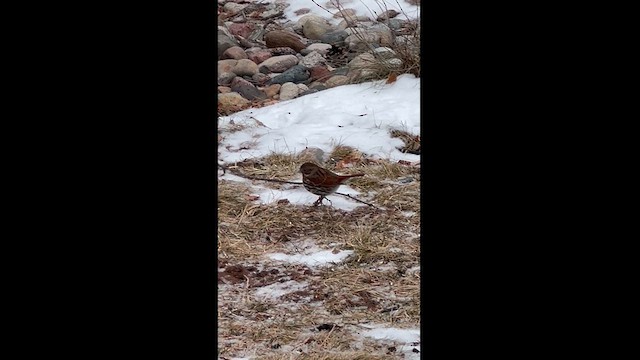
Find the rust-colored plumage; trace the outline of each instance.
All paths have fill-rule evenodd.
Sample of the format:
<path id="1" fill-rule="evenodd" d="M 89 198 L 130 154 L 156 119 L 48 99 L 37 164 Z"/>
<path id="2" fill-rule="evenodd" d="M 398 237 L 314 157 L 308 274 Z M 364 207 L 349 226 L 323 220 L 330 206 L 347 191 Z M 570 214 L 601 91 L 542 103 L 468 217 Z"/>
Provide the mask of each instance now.
<path id="1" fill-rule="evenodd" d="M 313 204 L 317 205 L 321 203 L 323 198 L 330 194 L 335 192 L 343 182 L 350 178 L 355 177 L 363 176 L 366 174 L 340 175 L 336 174 L 328 170 L 309 162 L 306 162 L 299 168 L 303 176 L 303 184 L 306 189 L 312 193 L 321 197 Z"/>

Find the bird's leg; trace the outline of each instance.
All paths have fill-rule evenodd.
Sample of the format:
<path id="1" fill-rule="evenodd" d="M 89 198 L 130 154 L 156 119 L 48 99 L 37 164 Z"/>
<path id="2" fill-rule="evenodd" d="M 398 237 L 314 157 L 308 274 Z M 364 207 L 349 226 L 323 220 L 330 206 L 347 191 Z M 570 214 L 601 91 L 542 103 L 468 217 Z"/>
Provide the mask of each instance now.
<path id="1" fill-rule="evenodd" d="M 314 202 L 314 206 L 317 206 L 322 204 L 322 200 L 325 198 L 324 195 L 322 195 Z"/>

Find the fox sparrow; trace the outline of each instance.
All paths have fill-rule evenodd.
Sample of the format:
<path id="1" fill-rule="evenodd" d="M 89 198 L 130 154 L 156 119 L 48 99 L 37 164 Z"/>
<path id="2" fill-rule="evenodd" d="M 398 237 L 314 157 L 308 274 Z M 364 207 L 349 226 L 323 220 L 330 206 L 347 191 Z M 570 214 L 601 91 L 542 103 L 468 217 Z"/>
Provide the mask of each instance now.
<path id="1" fill-rule="evenodd" d="M 355 177 L 363 176 L 366 174 L 343 175 L 339 175 L 309 162 L 302 164 L 300 170 L 303 176 L 303 184 L 306 189 L 312 193 L 321 197 L 313 204 L 318 206 L 326 196 L 336 191 L 343 182 L 350 178 Z"/>

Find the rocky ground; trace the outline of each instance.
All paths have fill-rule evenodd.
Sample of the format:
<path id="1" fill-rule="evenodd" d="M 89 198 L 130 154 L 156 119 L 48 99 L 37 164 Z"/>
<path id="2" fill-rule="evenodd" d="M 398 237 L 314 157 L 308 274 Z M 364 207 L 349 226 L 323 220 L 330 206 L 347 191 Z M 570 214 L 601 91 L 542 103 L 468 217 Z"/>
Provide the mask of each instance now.
<path id="1" fill-rule="evenodd" d="M 309 8 L 294 9 L 296 15 L 305 14 L 296 21 L 289 21 L 284 14 L 289 6 L 287 2 L 265 2 L 254 0 L 226 0 L 218 2 L 218 54 L 217 70 L 219 114 L 226 115 L 251 107 L 259 107 L 283 100 L 287 100 L 337 86 L 393 76 L 405 72 L 411 72 L 419 77 L 419 69 L 412 63 L 419 60 L 419 50 L 418 23 L 414 20 L 403 19 L 403 15 L 394 10 L 383 11 L 374 19 L 368 16 L 357 15 L 354 9 L 337 6 L 332 2 L 321 4 L 335 21 L 329 21 L 323 17 L 311 13 Z"/>
<path id="2" fill-rule="evenodd" d="M 218 360 L 254 359 L 259 360 L 293 359 L 336 360 L 420 359 L 420 162 L 373 158 L 338 143 L 327 157 L 313 153 L 311 146 L 299 154 L 274 154 L 228 164 L 228 174 L 218 178 Z M 354 1 L 344 0 L 345 7 L 336 6 L 335 0 L 305 1 L 308 6 L 322 6 L 330 20 L 313 13 L 310 8 L 292 8 L 301 2 L 245 0 L 223 0 L 218 2 L 218 53 L 217 70 L 219 115 L 228 115 L 252 107 L 261 107 L 343 85 L 377 79 L 394 81 L 396 75 L 409 72 L 419 77 L 417 23 L 395 10 L 380 11 L 374 16 L 365 16 L 348 7 Z M 317 207 L 282 200 L 268 204 L 257 202 L 256 184 L 277 191 L 291 184 L 253 181 L 232 174 L 293 181 L 299 174 L 299 165 L 306 161 L 316 161 L 339 172 L 346 169 L 368 175 L 350 180 L 350 185 L 377 206 L 361 205 L 349 210 L 330 205 Z M 393 130 L 390 136 L 401 138 L 405 146 L 397 150 L 411 154 L 420 155 L 419 135 Z M 240 122 L 228 121 L 228 128 L 217 129 L 221 147 L 229 133 L 246 131 Z M 287 19 L 286 13 L 300 15 L 294 20 Z M 255 119 L 257 126 L 265 126 Z"/>

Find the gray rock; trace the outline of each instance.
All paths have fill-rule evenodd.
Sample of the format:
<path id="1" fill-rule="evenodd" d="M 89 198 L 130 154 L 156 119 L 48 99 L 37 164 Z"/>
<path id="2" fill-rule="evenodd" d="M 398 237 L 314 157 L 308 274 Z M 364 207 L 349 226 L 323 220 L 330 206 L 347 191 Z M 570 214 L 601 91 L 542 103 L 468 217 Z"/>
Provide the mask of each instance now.
<path id="1" fill-rule="evenodd" d="M 385 11 L 377 17 L 377 21 L 381 22 L 395 17 L 396 16 L 400 14 L 399 12 L 393 9 L 389 9 Z"/>
<path id="2" fill-rule="evenodd" d="M 259 72 L 258 72 L 252 76 L 252 79 L 255 84 L 264 85 L 272 78 L 267 75 Z"/>
<path id="3" fill-rule="evenodd" d="M 324 84 L 320 82 L 314 82 L 309 86 L 309 90 L 326 90 L 328 87 Z"/>
<path id="4" fill-rule="evenodd" d="M 345 39 L 350 35 L 344 30 L 334 30 L 336 31 L 331 31 L 326 33 L 321 36 L 319 40 L 323 43 L 332 45 L 336 46 L 340 46 L 345 43 Z"/>
<path id="5" fill-rule="evenodd" d="M 314 89 L 309 89 L 302 92 L 297 96 L 300 97 L 311 94 L 318 92 L 325 89 L 312 88 Z"/>
<path id="6" fill-rule="evenodd" d="M 297 51 L 289 47 L 279 47 L 275 48 L 272 48 L 268 50 L 271 52 L 272 56 L 291 55 L 297 55 L 298 53 Z"/>
<path id="7" fill-rule="evenodd" d="M 405 21 L 400 19 L 390 19 L 388 22 L 389 27 L 393 30 L 397 30 L 400 29 Z"/>
<path id="8" fill-rule="evenodd" d="M 390 48 L 386 47 L 379 47 L 373 50 L 374 57 L 375 56 L 381 59 L 390 59 L 395 57 L 396 55 L 395 51 Z"/>
<path id="9" fill-rule="evenodd" d="M 326 59 L 321 55 L 314 51 L 304 57 L 299 63 L 299 64 L 304 66 L 308 68 L 311 68 L 317 65 L 326 63 Z"/>
<path id="10" fill-rule="evenodd" d="M 238 60 L 232 59 L 227 59 L 225 60 L 219 60 L 217 63 L 217 73 L 220 74 L 227 72 L 232 72 L 233 68 L 237 65 Z"/>
<path id="11" fill-rule="evenodd" d="M 318 163 L 323 163 L 324 152 L 322 149 L 315 147 L 309 147 L 304 150 L 300 152 L 299 157 L 300 160 L 309 161 L 314 161 Z"/>
<path id="12" fill-rule="evenodd" d="M 241 47 L 237 46 L 233 46 L 224 51 L 224 52 L 222 56 L 223 59 L 234 59 L 238 60 L 243 59 L 247 59 L 247 56 L 245 52 Z"/>
<path id="13" fill-rule="evenodd" d="M 347 76 L 341 75 L 335 75 L 330 78 L 325 82 L 325 86 L 328 88 L 332 88 L 338 86 L 345 85 L 349 83 L 349 79 Z"/>
<path id="14" fill-rule="evenodd" d="M 249 5 L 247 4 L 239 4 L 231 2 L 225 4 L 223 7 L 223 10 L 227 13 L 231 15 L 235 15 L 239 13 L 241 11 Z"/>
<path id="15" fill-rule="evenodd" d="M 218 49 L 218 58 L 221 58 L 224 52 L 225 51 L 231 47 L 239 45 L 237 41 L 236 40 L 231 38 L 226 34 L 222 31 L 218 31 L 217 45 Z"/>
<path id="16" fill-rule="evenodd" d="M 336 26 L 337 29 L 341 30 L 345 30 L 345 29 L 357 26 L 357 22 L 354 20 L 341 20 Z"/>
<path id="17" fill-rule="evenodd" d="M 356 81 L 370 78 L 374 75 L 381 70 L 382 65 L 375 58 L 372 53 L 362 53 L 357 56 L 352 60 L 348 63 L 349 71 L 348 77 L 352 81 Z"/>
<path id="18" fill-rule="evenodd" d="M 331 25 L 327 23 L 324 19 L 320 20 L 310 19 L 304 23 L 303 28 L 303 33 L 306 38 L 314 40 L 319 40 L 323 35 L 331 30 Z"/>
<path id="19" fill-rule="evenodd" d="M 332 47 L 330 44 L 324 43 L 313 43 L 315 44 L 310 44 L 305 50 L 309 51 L 309 53 L 313 51 L 314 51 L 324 56 L 330 51 Z M 304 54 L 302 55 L 306 55 L 308 54 Z"/>
<path id="20" fill-rule="evenodd" d="M 391 69 L 396 70 L 401 68 L 403 63 L 401 59 L 395 58 L 391 58 L 393 59 L 388 59 L 383 61 L 383 62 L 387 68 Z"/>
<path id="21" fill-rule="evenodd" d="M 297 85 L 292 82 L 287 82 L 283 84 L 280 90 L 280 100 L 289 100 L 294 98 L 297 97 L 299 90 L 297 86 Z"/>
<path id="22" fill-rule="evenodd" d="M 331 74 L 334 75 L 347 75 L 349 71 L 349 68 L 346 66 L 335 69 Z"/>
<path id="23" fill-rule="evenodd" d="M 360 54 L 348 63 L 349 70 L 356 69 L 370 69 L 375 66 L 376 60 L 373 54 L 369 53 Z"/>
<path id="24" fill-rule="evenodd" d="M 360 35 L 353 34 L 348 36 L 345 40 L 345 42 L 350 50 L 355 51 L 366 51 L 372 47 L 374 48 L 378 46 L 380 39 L 380 34 L 376 32 L 361 32 Z"/>
<path id="25" fill-rule="evenodd" d="M 233 91 L 238 93 L 246 99 L 250 100 L 261 99 L 266 99 L 266 94 L 258 89 L 252 84 L 246 80 L 240 77 L 236 77 L 231 81 L 230 87 Z"/>
<path id="26" fill-rule="evenodd" d="M 378 23 L 371 26 L 368 30 L 379 35 L 379 44 L 382 46 L 389 46 L 393 45 L 393 40 L 394 36 L 392 31 L 389 27 L 382 23 Z"/>
<path id="27" fill-rule="evenodd" d="M 298 58 L 293 55 L 283 55 L 281 56 L 274 56 L 267 59 L 258 65 L 261 70 L 263 67 L 268 69 L 270 72 L 274 72 L 278 73 L 283 72 L 290 68 L 298 63 Z M 259 71 L 263 72 L 262 70 Z"/>
<path id="28" fill-rule="evenodd" d="M 226 86 L 230 84 L 233 79 L 237 76 L 235 73 L 231 72 L 226 72 L 222 73 L 219 73 L 217 81 L 218 81 L 218 85 L 221 85 Z"/>
<path id="29" fill-rule="evenodd" d="M 258 65 L 251 60 L 247 59 L 240 59 L 231 71 L 239 76 L 252 76 L 258 72 Z"/>
<path id="30" fill-rule="evenodd" d="M 287 82 L 299 83 L 303 82 L 308 79 L 310 75 L 308 70 L 304 66 L 300 65 L 295 65 L 281 74 L 274 77 L 267 83 L 272 84 L 283 84 Z"/>
<path id="31" fill-rule="evenodd" d="M 325 22 L 326 21 L 323 17 L 313 14 L 308 14 L 303 16 L 297 21 L 297 25 L 303 28 L 307 21 Z"/>

